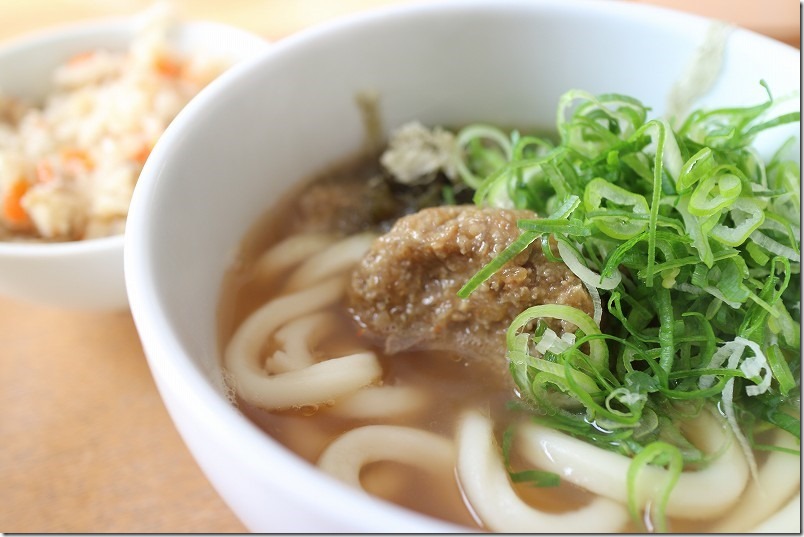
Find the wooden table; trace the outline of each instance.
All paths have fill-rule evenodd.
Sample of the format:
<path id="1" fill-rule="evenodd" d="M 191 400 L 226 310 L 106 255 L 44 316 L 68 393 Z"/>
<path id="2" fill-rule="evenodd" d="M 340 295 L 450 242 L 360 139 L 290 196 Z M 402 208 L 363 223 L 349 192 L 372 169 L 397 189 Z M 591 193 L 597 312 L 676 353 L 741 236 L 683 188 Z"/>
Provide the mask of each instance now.
<path id="1" fill-rule="evenodd" d="M 72 312 L 19 303 L 0 297 L 0 478 L 0 532 L 127 532 L 210 533 L 246 531 L 210 486 L 184 446 L 164 408 L 152 380 L 130 314 Z M 400 4 L 403 0 L 231 0 L 177 0 L 176 4 L 187 18 L 205 18 L 235 24 L 275 41 L 306 26 L 349 12 L 384 4 Z M 151 3 L 145 0 L 28 0 L 24 1 L 0 0 L 0 41 L 51 25 L 112 14 L 135 13 Z M 744 0 L 648 0 L 722 18 L 765 33 L 798 47 L 800 38 L 798 7 L 794 0 L 777 0 L 767 3 Z"/>

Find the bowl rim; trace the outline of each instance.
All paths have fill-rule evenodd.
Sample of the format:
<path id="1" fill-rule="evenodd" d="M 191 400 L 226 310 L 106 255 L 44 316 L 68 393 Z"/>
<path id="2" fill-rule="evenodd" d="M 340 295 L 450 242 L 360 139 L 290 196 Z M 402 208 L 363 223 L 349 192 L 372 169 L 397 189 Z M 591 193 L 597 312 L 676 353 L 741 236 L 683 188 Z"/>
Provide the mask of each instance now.
<path id="1" fill-rule="evenodd" d="M 135 16 L 117 15 L 59 23 L 35 29 L 4 39 L 0 44 L 0 55 L 13 54 L 23 49 L 50 46 L 53 41 L 76 38 L 95 33 L 113 31 L 126 33 L 134 30 Z"/>
<path id="2" fill-rule="evenodd" d="M 276 441 L 233 407 L 205 375 L 170 328 L 173 323 L 161 305 L 164 298 L 152 284 L 151 260 L 154 231 L 144 209 L 160 180 L 160 169 L 169 157 L 169 147 L 192 125 L 208 102 L 258 69 L 288 51 L 315 41 L 324 41 L 332 34 L 339 35 L 354 27 L 365 25 L 381 25 L 386 18 L 425 16 L 430 12 L 461 12 L 467 9 L 510 9 L 521 8 L 569 13 L 579 9 L 591 10 L 607 17 L 625 17 L 642 21 L 651 18 L 651 24 L 676 28 L 687 23 L 710 24 L 714 19 L 661 6 L 610 0 L 498 0 L 468 0 L 460 2 L 432 2 L 418 1 L 401 5 L 385 6 L 338 17 L 303 29 L 274 43 L 272 47 L 233 67 L 212 83 L 206 91 L 182 110 L 155 147 L 138 184 L 132 201 L 133 227 L 127 228 L 124 255 L 131 310 L 145 349 L 148 362 L 156 379 L 170 379 L 170 386 L 158 382 L 160 392 L 165 390 L 207 430 L 217 431 L 227 450 L 240 456 L 255 473 L 266 475 L 265 469 L 272 465 L 290 465 L 294 472 L 299 472 L 306 484 L 302 488 L 288 481 L 269 480 L 286 493 L 302 494 L 313 484 L 328 501 L 316 504 L 323 513 L 338 514 L 346 505 L 351 512 L 358 505 L 396 516 L 390 521 L 397 522 L 400 517 L 414 530 L 467 532 L 471 529 L 424 515 L 373 497 L 369 497 L 327 475 Z M 799 52 L 790 45 L 742 27 L 734 27 L 733 32 L 781 50 Z"/>
<path id="3" fill-rule="evenodd" d="M 88 239 L 65 241 L 34 241 L 12 240 L 0 241 L 0 257 L 11 257 L 24 256 L 32 258 L 39 258 L 56 257 L 68 254 L 89 254 L 124 247 L 125 240 L 123 232 L 113 235 Z"/>

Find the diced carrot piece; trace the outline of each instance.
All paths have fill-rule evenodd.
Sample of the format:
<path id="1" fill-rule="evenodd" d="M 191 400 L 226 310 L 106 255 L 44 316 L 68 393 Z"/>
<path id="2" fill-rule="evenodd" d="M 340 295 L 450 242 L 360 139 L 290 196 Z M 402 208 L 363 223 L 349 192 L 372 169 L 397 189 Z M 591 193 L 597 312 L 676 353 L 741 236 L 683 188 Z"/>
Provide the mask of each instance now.
<path id="1" fill-rule="evenodd" d="M 70 168 L 77 172 L 93 170 L 94 166 L 94 162 L 90 156 L 85 150 L 77 148 L 66 148 L 61 151 L 61 157 L 66 167 Z"/>
<path id="2" fill-rule="evenodd" d="M 144 164 L 149 156 L 152 149 L 152 145 L 147 143 L 143 143 L 139 150 L 133 154 L 131 158 L 140 164 Z"/>
<path id="3" fill-rule="evenodd" d="M 179 77 L 183 69 L 181 63 L 165 55 L 158 55 L 154 61 L 154 67 L 158 73 L 168 77 Z"/>
<path id="4" fill-rule="evenodd" d="M 4 218 L 8 223 L 20 226 L 27 224 L 31 221 L 28 215 L 21 203 L 22 198 L 28 190 L 28 183 L 23 180 L 18 180 L 13 183 L 3 199 L 3 214 Z"/>
<path id="5" fill-rule="evenodd" d="M 86 51 L 77 54 L 73 56 L 67 61 L 68 65 L 75 65 L 85 61 L 91 58 L 95 55 L 95 51 Z"/>

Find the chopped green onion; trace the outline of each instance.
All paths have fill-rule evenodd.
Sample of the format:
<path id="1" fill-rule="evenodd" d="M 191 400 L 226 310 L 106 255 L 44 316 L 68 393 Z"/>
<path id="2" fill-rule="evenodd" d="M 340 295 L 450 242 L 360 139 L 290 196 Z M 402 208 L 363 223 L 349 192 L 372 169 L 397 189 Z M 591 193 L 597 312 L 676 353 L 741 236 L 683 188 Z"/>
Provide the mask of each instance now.
<path id="1" fill-rule="evenodd" d="M 757 202 L 750 198 L 738 198 L 731 203 L 727 209 L 736 225 L 732 227 L 720 224 L 713 226 L 710 232 L 710 236 L 724 244 L 731 246 L 738 246 L 744 243 L 753 232 L 761 225 L 765 218 L 763 210 Z"/>
<path id="2" fill-rule="evenodd" d="M 521 329 L 534 320 L 548 318 L 566 321 L 572 323 L 587 335 L 600 333 L 600 329 L 593 319 L 579 309 L 569 306 L 557 304 L 549 304 L 530 307 L 518 315 L 512 322 L 507 332 L 507 343 L 509 348 L 515 348 L 514 339 Z M 590 359 L 597 370 L 607 367 L 608 359 L 608 350 L 606 344 L 601 340 L 594 340 L 589 343 L 590 347 Z"/>
<path id="3" fill-rule="evenodd" d="M 683 193 L 690 187 L 704 178 L 711 176 L 712 172 L 716 165 L 712 148 L 704 147 L 687 161 L 682 168 L 677 180 L 676 188 L 679 193 Z"/>
<path id="4" fill-rule="evenodd" d="M 633 462 L 629 467 L 627 478 L 628 498 L 628 506 L 633 520 L 645 520 L 640 514 L 641 505 L 636 502 L 639 497 L 637 483 L 641 471 L 654 461 L 661 461 L 661 465 L 666 465 L 668 470 L 668 478 L 666 483 L 662 483 L 661 492 L 655 503 L 649 507 L 654 511 L 653 516 L 649 517 L 657 526 L 649 529 L 658 532 L 667 532 L 664 513 L 671 493 L 683 469 L 683 458 L 678 448 L 665 442 L 657 442 L 650 443 L 634 458 Z"/>
<path id="5" fill-rule="evenodd" d="M 711 170 L 709 176 L 702 180 L 692 193 L 689 202 L 688 210 L 692 215 L 707 217 L 726 208 L 736 200 L 742 190 L 741 172 L 731 166 L 722 166 L 718 168 L 723 170 L 727 173 L 717 173 L 718 169 Z M 712 195 L 713 190 L 717 192 Z"/>
<path id="6" fill-rule="evenodd" d="M 571 306 L 546 304 L 525 309 L 510 326 L 506 338 L 510 368 L 525 410 L 535 408 L 534 419 L 634 459 L 629 472 L 629 508 L 636 519 L 639 515 L 637 476 L 648 464 L 668 467 L 671 477 L 650 500 L 658 530 L 666 529 L 663 510 L 683 465 L 700 463 L 705 457 L 687 438 L 679 424 L 717 403 L 755 475 L 756 465 L 749 440 L 753 427 L 782 429 L 800 438 L 800 276 L 800 165 L 785 157 L 801 143 L 796 139 L 786 142 L 767 159 L 750 145 L 759 133 L 800 120 L 799 111 L 772 116 L 775 101 L 763 80 L 768 100 L 753 106 L 694 110 L 675 131 L 665 119 L 649 117 L 649 108 L 630 96 L 570 90 L 559 99 L 556 121 L 558 142 L 534 136 L 468 127 L 460 146 L 476 204 L 525 209 L 550 216 L 520 220 L 521 236 L 471 278 L 458 294 L 467 296 L 516 255 L 538 242 L 548 262 L 563 261 L 588 289 L 595 308 L 594 318 Z"/>
<path id="7" fill-rule="evenodd" d="M 642 195 L 632 193 L 601 178 L 595 178 L 587 184 L 584 193 L 584 206 L 587 213 L 600 209 L 604 200 L 619 207 L 625 206 L 633 207 L 633 215 L 648 215 L 649 211 L 648 203 Z M 618 216 L 598 218 L 595 222 L 597 228 L 612 238 L 626 240 L 644 231 L 648 224 L 646 221 Z"/>
<path id="8" fill-rule="evenodd" d="M 482 182 L 482 178 L 477 175 L 485 176 L 488 172 L 498 168 L 506 161 L 511 158 L 512 150 L 510 139 L 501 131 L 495 127 L 484 125 L 472 125 L 460 131 L 457 136 L 456 147 L 464 151 L 466 155 L 462 155 L 455 159 L 457 170 L 462 180 L 471 187 L 477 189 Z M 484 141 L 490 141 L 497 146 L 492 150 L 487 147 Z"/>
<path id="9" fill-rule="evenodd" d="M 528 483 L 532 486 L 537 487 L 555 487 L 560 485 L 560 476 L 553 472 L 538 470 L 527 470 L 515 472 L 511 469 L 510 454 L 513 443 L 514 430 L 510 428 L 503 431 L 501 446 L 504 464 L 513 483 Z"/>

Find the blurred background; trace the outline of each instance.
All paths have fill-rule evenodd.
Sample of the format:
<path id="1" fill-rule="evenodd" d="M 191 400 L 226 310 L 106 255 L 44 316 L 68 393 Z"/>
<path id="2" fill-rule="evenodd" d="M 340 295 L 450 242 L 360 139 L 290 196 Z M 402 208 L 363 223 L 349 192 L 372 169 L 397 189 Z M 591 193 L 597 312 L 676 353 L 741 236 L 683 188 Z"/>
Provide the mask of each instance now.
<path id="1" fill-rule="evenodd" d="M 379 6 L 419 2 L 423 0 L 172 0 L 186 18 L 210 19 L 240 26 L 272 40 L 278 39 L 309 25 L 352 12 Z M 626 1 L 660 5 L 716 18 L 762 33 L 800 48 L 801 4 L 795 0 L 622 0 Z M 152 4 L 154 0 L 0 0 L 0 41 L 47 26 L 94 17 L 135 13 Z M 431 0 L 436 1 L 461 1 L 457 0 Z"/>

